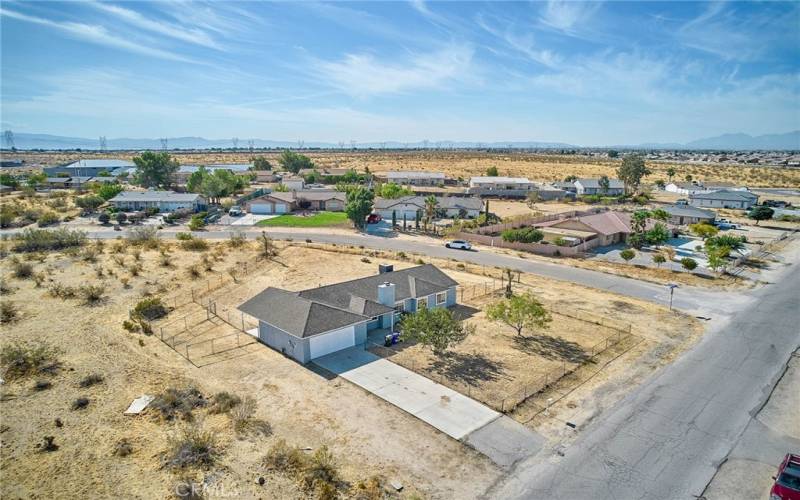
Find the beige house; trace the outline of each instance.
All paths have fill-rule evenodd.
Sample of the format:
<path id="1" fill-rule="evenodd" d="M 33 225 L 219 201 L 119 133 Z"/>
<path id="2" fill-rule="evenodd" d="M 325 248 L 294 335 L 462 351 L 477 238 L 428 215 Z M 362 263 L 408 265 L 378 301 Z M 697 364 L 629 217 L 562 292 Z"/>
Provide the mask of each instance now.
<path id="1" fill-rule="evenodd" d="M 346 194 L 342 192 L 327 190 L 319 190 L 315 189 L 284 192 L 272 192 L 245 202 L 245 211 L 255 214 L 278 214 L 289 213 L 299 210 L 329 211 L 340 212 L 344 210 Z"/>

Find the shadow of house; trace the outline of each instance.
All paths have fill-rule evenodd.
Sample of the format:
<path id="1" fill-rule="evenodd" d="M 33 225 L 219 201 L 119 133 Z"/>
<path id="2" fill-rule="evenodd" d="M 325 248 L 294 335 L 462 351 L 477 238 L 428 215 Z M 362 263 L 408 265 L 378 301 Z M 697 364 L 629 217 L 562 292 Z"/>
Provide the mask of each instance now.
<path id="1" fill-rule="evenodd" d="M 463 304 L 458 303 L 450 308 L 455 318 L 456 319 L 462 321 L 470 318 L 480 311 L 479 309 Z"/>
<path id="2" fill-rule="evenodd" d="M 449 379 L 458 381 L 462 383 L 475 386 L 483 382 L 494 381 L 503 375 L 505 371 L 501 362 L 491 360 L 483 355 L 477 354 L 449 353 L 436 359 L 430 366 L 431 370 Z"/>
<path id="3" fill-rule="evenodd" d="M 579 344 L 561 338 L 544 335 L 520 336 L 518 335 L 513 338 L 514 347 L 527 354 L 541 356 L 547 359 L 554 360 L 567 361 L 573 363 L 583 363 L 591 359 Z"/>

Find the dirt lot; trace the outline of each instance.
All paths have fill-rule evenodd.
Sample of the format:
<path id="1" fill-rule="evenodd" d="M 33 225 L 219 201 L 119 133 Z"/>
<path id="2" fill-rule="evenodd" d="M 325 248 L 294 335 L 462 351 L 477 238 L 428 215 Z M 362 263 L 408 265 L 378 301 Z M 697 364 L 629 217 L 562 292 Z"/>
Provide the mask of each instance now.
<path id="1" fill-rule="evenodd" d="M 126 332 L 121 325 L 132 305 L 147 292 L 170 296 L 190 285 L 220 275 L 240 261 L 257 262 L 254 248 L 226 249 L 206 251 L 214 271 L 206 271 L 201 252 L 188 252 L 169 244 L 172 267 L 162 267 L 158 250 L 137 251 L 108 241 L 101 254 L 49 255 L 31 261 L 35 273 L 45 273 L 41 288 L 29 279 L 6 279 L 13 292 L 2 298 L 18 306 L 20 319 L 3 327 L 3 346 L 19 341 L 46 342 L 59 351 L 60 370 L 53 374 L 6 381 L 2 387 L 0 466 L 3 472 L 2 497 L 170 497 L 177 480 L 188 475 L 213 485 L 214 491 L 254 498 L 301 498 L 305 496 L 291 477 L 266 471 L 260 460 L 279 439 L 312 450 L 329 445 L 344 480 L 353 485 L 376 474 L 405 484 L 403 497 L 473 497 L 498 476 L 498 471 L 486 459 L 400 411 L 339 380 L 330 381 L 264 347 L 243 351 L 235 360 L 195 368 L 154 336 Z M 161 466 L 168 439 L 185 424 L 164 422 L 150 411 L 136 418 L 121 415 L 132 399 L 144 394 L 158 394 L 168 387 L 193 384 L 207 397 L 221 390 L 256 397 L 256 417 L 269 423 L 272 433 L 236 437 L 228 415 L 213 415 L 202 409 L 193 411 L 203 428 L 213 430 L 221 455 L 216 464 L 204 470 L 190 469 L 173 471 Z M 94 306 L 82 305 L 80 299 L 64 300 L 50 296 L 47 289 L 56 283 L 77 286 L 87 283 L 103 283 L 103 299 Z M 294 250 L 285 252 L 291 268 L 276 265 L 269 271 L 313 286 L 316 272 L 334 280 L 343 266 L 313 266 L 306 276 L 295 274 Z M 132 445 L 133 453 L 123 458 L 112 454 L 115 444 L 125 437 Z M 54 436 L 58 451 L 44 452 L 36 448 L 45 436 Z M 101 383 L 84 389 L 78 383 L 93 372 L 104 377 Z M 192 282 L 187 270 L 192 264 L 200 267 L 200 277 Z M 70 409 L 79 396 L 90 399 L 84 409 Z M 35 380 L 50 381 L 51 389 L 33 390 Z M 3 259 L 4 276 L 8 277 L 11 257 Z M 259 475 L 267 479 L 263 487 L 255 483 Z"/>
<path id="2" fill-rule="evenodd" d="M 535 180 L 548 181 L 560 180 L 569 175 L 584 177 L 614 176 L 620 160 L 601 159 L 578 155 L 537 154 L 520 152 L 508 153 L 421 151 L 398 152 L 364 151 L 305 151 L 319 166 L 363 170 L 367 167 L 373 172 L 392 170 L 427 170 L 442 171 L 453 178 L 483 175 L 489 166 L 497 167 L 501 175 L 514 176 L 525 176 Z M 648 165 L 653 172 L 645 181 L 654 182 L 658 179 L 667 180 L 666 170 L 672 166 L 678 171 L 674 179 L 681 179 L 690 174 L 695 180 L 734 182 L 750 186 L 775 187 L 787 187 L 800 185 L 800 169 L 790 169 L 736 165 L 703 165 L 655 163 L 650 161 Z M 175 152 L 174 154 L 181 164 L 201 164 L 247 162 L 254 154 L 249 152 Z M 15 155 L 32 165 L 51 165 L 74 160 L 80 157 L 78 153 L 39 153 L 23 152 Z M 136 153 L 93 154 L 84 152 L 80 156 L 86 158 L 112 157 L 126 159 L 133 157 Z M 261 153 L 275 163 L 278 152 Z"/>

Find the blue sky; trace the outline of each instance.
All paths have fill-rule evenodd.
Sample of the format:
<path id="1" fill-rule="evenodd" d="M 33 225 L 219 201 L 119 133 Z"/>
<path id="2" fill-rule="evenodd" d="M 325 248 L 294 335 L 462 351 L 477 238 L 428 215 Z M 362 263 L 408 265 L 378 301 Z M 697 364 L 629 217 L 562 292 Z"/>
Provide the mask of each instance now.
<path id="1" fill-rule="evenodd" d="M 367 3 L 23 2 L 8 0 L 0 8 L 2 35 L 2 127 L 20 131 L 86 137 L 135 137 L 190 136 L 343 142 L 440 140 L 491 141 L 541 140 L 593 145 L 686 141 L 728 132 L 777 133 L 800 129 L 800 3 L 580 2 L 371 2 Z"/>

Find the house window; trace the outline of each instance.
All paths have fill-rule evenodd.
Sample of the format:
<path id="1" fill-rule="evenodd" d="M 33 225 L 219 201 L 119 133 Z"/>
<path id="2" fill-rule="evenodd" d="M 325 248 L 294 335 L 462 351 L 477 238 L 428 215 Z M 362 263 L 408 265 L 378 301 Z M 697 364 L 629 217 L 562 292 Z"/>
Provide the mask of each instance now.
<path id="1" fill-rule="evenodd" d="M 428 307 L 428 301 L 426 296 L 425 298 L 421 298 L 417 299 L 417 309 L 423 309 Z"/>
<path id="2" fill-rule="evenodd" d="M 446 296 L 447 296 L 446 292 L 441 292 L 436 294 L 436 303 L 437 305 L 441 305 L 445 303 L 446 301 Z"/>

